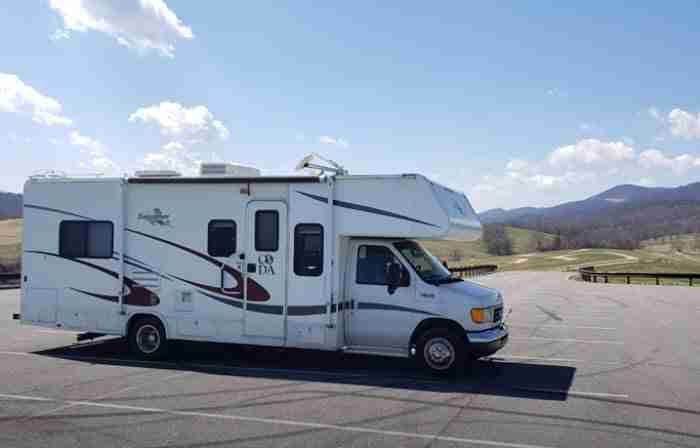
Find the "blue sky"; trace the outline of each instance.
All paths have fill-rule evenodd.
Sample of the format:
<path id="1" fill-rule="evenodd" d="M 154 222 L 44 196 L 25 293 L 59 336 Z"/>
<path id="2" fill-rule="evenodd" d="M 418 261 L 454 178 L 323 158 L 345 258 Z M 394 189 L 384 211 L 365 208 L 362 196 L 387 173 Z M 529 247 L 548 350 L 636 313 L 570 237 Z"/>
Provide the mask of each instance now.
<path id="1" fill-rule="evenodd" d="M 601 1 L 572 6 L 556 2 L 411 3 L 369 2 L 199 2 L 168 0 L 45 0 L 2 3 L 0 16 L 0 190 L 20 191 L 27 176 L 48 168 L 73 173 L 119 174 L 145 168 L 175 168 L 191 174 L 200 160 L 229 160 L 255 165 L 270 173 L 289 172 L 306 153 L 316 151 L 343 164 L 353 173 L 419 172 L 467 193 L 477 209 L 553 204 L 582 198 L 620 183 L 673 186 L 700 180 L 700 98 L 698 94 L 700 4 L 693 2 L 616 4 Z"/>

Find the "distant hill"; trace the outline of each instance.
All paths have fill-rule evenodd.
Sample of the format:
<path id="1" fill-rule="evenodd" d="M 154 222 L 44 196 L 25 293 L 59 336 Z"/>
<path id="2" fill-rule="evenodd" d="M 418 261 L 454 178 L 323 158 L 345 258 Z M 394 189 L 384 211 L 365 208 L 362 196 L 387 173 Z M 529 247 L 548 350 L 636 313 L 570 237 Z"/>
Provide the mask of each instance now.
<path id="1" fill-rule="evenodd" d="M 503 224 L 550 233 L 563 233 L 577 247 L 619 247 L 619 242 L 623 240 L 630 242 L 653 238 L 665 235 L 700 232 L 700 182 L 674 188 L 651 188 L 633 185 L 621 185 L 580 201 L 569 202 L 552 207 L 536 208 L 529 207 L 510 210 L 496 209 L 487 211 L 480 214 L 482 222 Z"/>
<path id="2" fill-rule="evenodd" d="M 13 193 L 4 192 L 0 192 L 0 219 L 14 218 L 18 218 L 22 216 L 22 195 Z"/>

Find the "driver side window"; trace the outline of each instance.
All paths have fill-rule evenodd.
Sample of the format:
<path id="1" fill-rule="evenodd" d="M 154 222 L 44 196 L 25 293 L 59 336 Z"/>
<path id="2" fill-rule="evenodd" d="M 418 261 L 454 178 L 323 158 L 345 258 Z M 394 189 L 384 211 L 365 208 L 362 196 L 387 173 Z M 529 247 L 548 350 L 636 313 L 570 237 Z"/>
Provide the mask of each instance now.
<path id="1" fill-rule="evenodd" d="M 387 266 L 392 262 L 398 262 L 402 267 L 400 286 L 405 287 L 410 285 L 409 274 L 403 265 L 394 255 L 389 248 L 384 246 L 362 245 L 358 248 L 356 278 L 356 284 L 375 285 L 387 286 Z"/>

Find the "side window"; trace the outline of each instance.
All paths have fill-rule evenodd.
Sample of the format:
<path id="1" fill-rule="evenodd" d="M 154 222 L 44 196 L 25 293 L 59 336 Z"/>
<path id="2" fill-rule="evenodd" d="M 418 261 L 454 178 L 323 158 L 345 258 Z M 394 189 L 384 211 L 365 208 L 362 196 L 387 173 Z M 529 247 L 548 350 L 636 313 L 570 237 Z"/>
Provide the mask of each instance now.
<path id="1" fill-rule="evenodd" d="M 274 252 L 278 250 L 279 240 L 279 213 L 275 210 L 260 210 L 255 212 L 255 250 L 257 251 Z"/>
<path id="2" fill-rule="evenodd" d="M 208 225 L 208 241 L 207 246 L 209 255 L 215 257 L 228 257 L 236 252 L 236 223 L 232 220 L 211 220 Z"/>
<path id="3" fill-rule="evenodd" d="M 104 221 L 62 221 L 59 226 L 59 255 L 69 258 L 111 258 L 113 254 L 114 234 L 114 227 L 112 222 Z"/>
<path id="4" fill-rule="evenodd" d="M 295 227 L 294 238 L 294 273 L 299 276 L 320 276 L 323 272 L 323 258 L 324 244 L 323 227 L 318 224 L 299 224 Z"/>
<path id="5" fill-rule="evenodd" d="M 363 245 L 358 248 L 356 280 L 356 284 L 379 285 L 387 285 L 386 276 L 387 265 L 392 262 L 398 261 L 390 249 L 384 246 Z M 402 264 L 401 286 L 409 286 L 409 276 Z"/>

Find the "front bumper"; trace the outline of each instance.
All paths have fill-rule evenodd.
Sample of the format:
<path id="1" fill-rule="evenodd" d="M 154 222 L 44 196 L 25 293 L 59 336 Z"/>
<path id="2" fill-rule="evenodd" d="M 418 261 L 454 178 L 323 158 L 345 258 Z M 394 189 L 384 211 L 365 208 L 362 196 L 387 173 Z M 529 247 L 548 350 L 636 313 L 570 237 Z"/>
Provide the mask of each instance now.
<path id="1" fill-rule="evenodd" d="M 490 355 L 496 352 L 505 346 L 507 342 L 509 333 L 506 323 L 502 323 L 496 327 L 487 330 L 475 332 L 466 332 L 467 341 L 470 354 L 475 357 L 482 357 Z"/>

